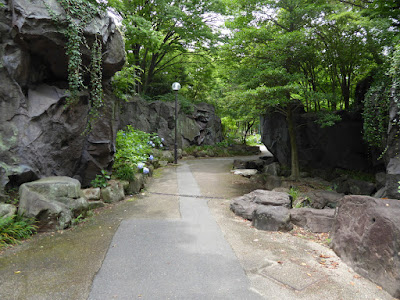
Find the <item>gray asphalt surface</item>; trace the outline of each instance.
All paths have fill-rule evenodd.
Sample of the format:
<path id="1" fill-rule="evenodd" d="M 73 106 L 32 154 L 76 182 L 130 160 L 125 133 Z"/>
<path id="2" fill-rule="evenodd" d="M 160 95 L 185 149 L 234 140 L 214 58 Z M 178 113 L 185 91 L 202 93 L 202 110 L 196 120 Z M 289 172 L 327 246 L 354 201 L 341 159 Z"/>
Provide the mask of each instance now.
<path id="1" fill-rule="evenodd" d="M 257 294 L 250 290 L 250 283 L 243 269 L 229 244 L 225 240 L 223 234 L 210 213 L 206 200 L 201 197 L 200 189 L 187 164 L 182 164 L 177 170 L 179 194 L 186 197 L 179 197 L 180 205 L 181 219 L 175 220 L 127 220 L 122 222 L 114 237 L 102 266 L 95 278 L 89 297 L 90 300 L 119 299 L 264 299 Z"/>
<path id="2" fill-rule="evenodd" d="M 0 300 L 27 300 L 148 299 L 232 299 L 305 300 L 393 300 L 391 296 L 376 284 L 358 275 L 339 258 L 325 243 L 289 233 L 260 231 L 251 226 L 250 222 L 234 215 L 229 209 L 230 199 L 262 187 L 256 180 L 230 174 L 233 158 L 205 158 L 193 160 L 180 161 L 180 166 L 158 169 L 144 192 L 139 195 L 129 196 L 123 201 L 96 210 L 94 217 L 71 229 L 36 235 L 22 244 L 0 252 Z"/>

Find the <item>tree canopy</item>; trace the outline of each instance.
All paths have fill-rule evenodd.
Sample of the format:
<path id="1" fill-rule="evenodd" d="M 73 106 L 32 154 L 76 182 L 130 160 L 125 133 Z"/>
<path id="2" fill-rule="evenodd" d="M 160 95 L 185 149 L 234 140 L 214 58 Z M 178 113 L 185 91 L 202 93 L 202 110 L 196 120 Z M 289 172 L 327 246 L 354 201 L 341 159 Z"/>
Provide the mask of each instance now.
<path id="1" fill-rule="evenodd" d="M 190 101 L 206 101 L 214 104 L 224 120 L 230 123 L 234 120 L 246 132 L 251 124 L 256 124 L 260 115 L 268 109 L 275 109 L 287 117 L 289 131 L 295 132 L 296 126 L 290 118 L 297 107 L 302 107 L 307 111 L 333 112 L 340 109 L 353 110 L 365 106 L 364 113 L 366 140 L 375 146 L 382 146 L 384 140 L 375 137 L 380 134 L 370 128 L 387 128 L 388 97 L 379 101 L 371 101 L 371 95 L 379 93 L 379 88 L 386 91 L 379 94 L 386 95 L 392 61 L 399 39 L 400 17 L 400 3 L 394 0 L 278 0 L 213 0 L 209 1 L 195 0 L 109 0 L 109 5 L 121 16 L 122 30 L 125 36 L 127 57 L 126 71 L 139 79 L 137 84 L 131 84 L 125 79 L 117 82 L 122 86 L 123 92 L 135 92 L 154 99 L 169 95 L 172 81 L 180 81 L 182 85 L 181 95 Z M 372 89 L 363 102 L 355 96 L 357 83 L 368 77 L 372 78 Z M 376 106 L 380 111 L 379 125 L 373 122 L 371 114 L 377 111 Z M 292 164 L 292 176 L 298 176 L 298 167 Z M 216 29 L 225 23 L 224 35 Z M 296 145 L 292 145 L 292 155 L 296 155 Z M 336 118 L 329 118 L 329 124 Z"/>

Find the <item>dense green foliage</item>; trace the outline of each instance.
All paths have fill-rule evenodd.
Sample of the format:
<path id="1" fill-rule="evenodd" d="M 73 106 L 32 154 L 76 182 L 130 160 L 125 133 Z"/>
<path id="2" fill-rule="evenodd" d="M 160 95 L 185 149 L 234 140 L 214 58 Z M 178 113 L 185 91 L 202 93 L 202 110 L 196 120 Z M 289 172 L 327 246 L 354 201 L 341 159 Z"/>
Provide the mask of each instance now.
<path id="1" fill-rule="evenodd" d="M 258 127 L 259 116 L 269 110 L 274 110 L 286 116 L 292 146 L 292 175 L 298 178 L 297 148 L 295 139 L 296 125 L 292 116 L 301 109 L 318 113 L 320 126 L 331 126 L 340 119 L 335 110 L 354 110 L 363 108 L 365 140 L 372 146 L 384 149 L 388 119 L 389 89 L 397 86 L 396 47 L 399 41 L 400 11 L 398 1 L 372 0 L 278 0 L 195 0 L 161 1 L 127 0 L 110 0 L 106 3 L 119 17 L 126 44 L 127 64 L 114 78 L 113 83 L 117 96 L 123 99 L 138 93 L 146 99 L 171 101 L 175 98 L 171 91 L 171 82 L 178 81 L 182 86 L 179 96 L 182 107 L 189 111 L 191 103 L 205 101 L 214 104 L 223 119 L 226 134 L 239 133 L 244 141 Z M 365 98 L 356 96 L 356 84 L 374 74 L 371 88 Z M 77 75 L 81 72 L 77 55 L 76 62 L 71 68 Z M 71 25 L 71 37 L 77 38 L 80 29 Z M 84 84 L 76 77 L 73 85 L 79 87 Z M 76 44 L 71 44 L 71 52 L 76 53 Z M 92 85 L 98 82 L 98 73 L 91 71 L 96 75 Z M 226 26 L 223 35 L 220 30 L 223 22 Z M 81 0 L 73 0 L 80 6 Z"/>
<path id="2" fill-rule="evenodd" d="M 128 125 L 125 130 L 121 130 L 117 132 L 116 146 L 115 161 L 113 167 L 115 172 L 114 173 L 117 178 L 124 180 L 132 181 L 136 172 L 148 173 L 148 168 L 144 166 L 154 159 L 155 149 L 163 149 L 163 139 L 155 134 L 150 134 L 134 129 L 132 126 Z"/>

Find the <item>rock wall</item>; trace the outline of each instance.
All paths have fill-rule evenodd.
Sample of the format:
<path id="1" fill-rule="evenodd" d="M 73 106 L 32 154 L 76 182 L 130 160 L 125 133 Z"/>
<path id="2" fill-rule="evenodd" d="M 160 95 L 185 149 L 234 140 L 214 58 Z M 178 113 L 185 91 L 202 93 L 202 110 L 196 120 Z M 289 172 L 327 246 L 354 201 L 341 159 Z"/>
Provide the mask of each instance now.
<path id="1" fill-rule="evenodd" d="M 158 101 L 152 102 L 147 102 L 137 97 L 127 102 L 121 104 L 120 127 L 118 128 L 123 129 L 126 125 L 131 125 L 136 129 L 151 133 L 156 133 L 161 137 L 165 139 L 165 144 L 171 148 L 174 146 L 174 132 L 175 124 L 174 120 L 175 112 L 174 103 Z M 222 128 L 220 118 L 215 114 L 215 110 L 213 106 L 205 103 L 194 105 L 194 109 L 192 113 L 185 113 L 178 108 L 179 113 L 178 118 L 178 147 L 186 147 L 190 145 L 212 145 L 218 142 L 222 141 Z"/>
<path id="2" fill-rule="evenodd" d="M 0 0 L 5 6 L 0 8 L 0 191 L 6 187 L 12 187 L 44 176 L 61 175 L 79 178 L 85 186 L 100 169 L 105 169 L 113 163 L 114 143 L 118 122 L 116 111 L 118 111 L 117 102 L 107 87 L 112 75 L 123 66 L 125 59 L 124 45 L 122 36 L 109 16 L 97 17 L 85 28 L 84 33 L 90 45 L 96 33 L 101 33 L 103 48 L 103 75 L 106 107 L 100 119 L 89 136 L 81 135 L 87 124 L 88 108 L 88 95 L 83 93 L 78 104 L 65 109 L 67 82 L 67 58 L 65 54 L 65 37 L 51 19 L 48 10 L 41 0 L 16 0 L 10 1 Z M 62 9 L 55 0 L 46 1 L 55 13 L 63 15 Z M 90 52 L 85 50 L 82 57 L 84 62 L 89 63 Z"/>
<path id="3" fill-rule="evenodd" d="M 390 118 L 388 132 L 387 150 L 385 159 L 387 163 L 386 172 L 386 194 L 388 198 L 400 199 L 399 187 L 400 175 L 400 140 L 399 136 L 400 129 L 398 123 L 400 112 L 398 99 L 400 94 L 400 90 L 396 89 L 392 89 L 391 93 L 391 97 L 389 117 Z"/>
<path id="4" fill-rule="evenodd" d="M 296 131 L 296 138 L 298 146 L 299 159 L 301 167 L 308 167 L 316 169 L 323 169 L 327 170 L 337 168 L 364 171 L 378 170 L 384 168 L 383 164 L 377 164 L 375 159 L 371 158 L 368 148 L 362 137 L 362 121 L 361 114 L 343 111 L 338 113 L 342 116 L 342 120 L 333 126 L 322 128 L 315 122 L 316 118 L 315 114 L 304 113 L 304 111 L 300 111 L 295 115 Z M 262 136 L 262 141 L 281 164 L 290 166 L 290 144 L 286 120 L 284 116 L 276 112 L 272 112 L 264 115 L 261 120 Z"/>

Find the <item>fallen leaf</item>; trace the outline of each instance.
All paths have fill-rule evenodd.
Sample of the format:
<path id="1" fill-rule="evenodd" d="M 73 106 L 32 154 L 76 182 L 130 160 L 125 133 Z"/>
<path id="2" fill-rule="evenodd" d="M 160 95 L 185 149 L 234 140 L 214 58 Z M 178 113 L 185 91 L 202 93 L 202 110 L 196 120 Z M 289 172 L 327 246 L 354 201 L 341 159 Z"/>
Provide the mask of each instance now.
<path id="1" fill-rule="evenodd" d="M 330 258 L 330 256 L 321 254 L 319 257 L 322 258 Z"/>
<path id="2" fill-rule="evenodd" d="M 354 275 L 353 277 L 357 279 L 361 278 L 361 276 L 359 275 Z"/>
<path id="3" fill-rule="evenodd" d="M 351 281 L 350 284 L 354 286 L 355 284 L 355 283 Z"/>
<path id="4" fill-rule="evenodd" d="M 309 273 L 306 274 L 311 277 L 312 275 Z"/>
<path id="5" fill-rule="evenodd" d="M 382 290 L 382 287 L 378 286 L 376 287 L 380 290 Z"/>
<path id="6" fill-rule="evenodd" d="M 18 274 L 22 273 L 20 272 L 22 271 L 16 271 L 13 273 Z"/>
<path id="7" fill-rule="evenodd" d="M 305 263 L 301 263 L 302 266 L 307 266 L 307 264 Z"/>
<path id="8" fill-rule="evenodd" d="M 277 261 L 278 264 L 283 264 L 283 261 Z"/>

